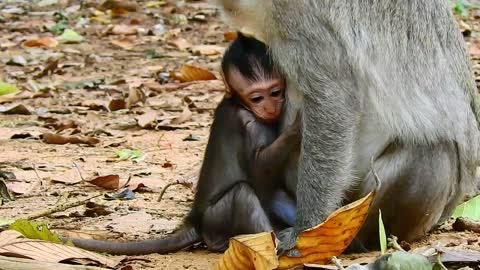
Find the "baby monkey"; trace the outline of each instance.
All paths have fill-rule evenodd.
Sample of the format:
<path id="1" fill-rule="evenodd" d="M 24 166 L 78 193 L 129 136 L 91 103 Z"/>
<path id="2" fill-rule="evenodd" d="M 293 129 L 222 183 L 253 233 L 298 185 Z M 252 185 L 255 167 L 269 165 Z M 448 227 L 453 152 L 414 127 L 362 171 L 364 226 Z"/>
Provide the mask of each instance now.
<path id="1" fill-rule="evenodd" d="M 233 236 L 274 230 L 278 231 L 294 225 L 296 214 L 295 196 L 286 192 L 284 176 L 284 167 L 291 153 L 298 148 L 301 140 L 299 119 L 279 135 L 279 122 L 285 101 L 285 81 L 275 69 L 269 56 L 267 48 L 263 43 L 255 39 L 239 34 L 237 38 L 226 51 L 222 61 L 222 72 L 228 92 L 216 109 L 201 169 L 196 192 L 192 207 L 181 229 L 161 239 L 120 243 L 116 242 L 72 239 L 75 245 L 86 249 L 114 254 L 137 255 L 141 254 L 174 252 L 204 241 L 209 250 L 223 252 L 228 246 L 228 241 Z"/>

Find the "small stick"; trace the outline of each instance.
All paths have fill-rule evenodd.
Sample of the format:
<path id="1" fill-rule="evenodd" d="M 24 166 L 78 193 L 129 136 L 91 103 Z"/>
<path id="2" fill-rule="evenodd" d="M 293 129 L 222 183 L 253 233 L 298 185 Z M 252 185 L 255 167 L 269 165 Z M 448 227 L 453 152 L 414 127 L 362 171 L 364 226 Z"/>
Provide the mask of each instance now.
<path id="1" fill-rule="evenodd" d="M 180 185 L 184 186 L 188 188 L 192 188 L 192 184 L 177 180 L 176 182 L 172 182 L 167 184 L 161 191 L 159 196 L 157 200 L 157 202 L 160 202 L 162 199 L 167 189 L 171 186 L 176 185 Z"/>
<path id="2" fill-rule="evenodd" d="M 73 162 L 73 164 L 77 171 L 83 183 L 85 180 L 82 175 L 79 165 L 75 162 Z"/>
<path id="3" fill-rule="evenodd" d="M 124 185 L 118 189 L 117 190 L 123 189 L 124 188 L 128 185 L 131 180 L 132 176 L 133 175 L 129 174 L 129 177 Z"/>
<path id="4" fill-rule="evenodd" d="M 37 213 L 26 217 L 27 220 L 30 220 L 45 216 L 48 216 L 54 213 L 59 212 L 75 207 L 85 204 L 92 199 L 100 196 L 104 194 L 98 194 L 96 195 L 83 200 L 69 203 L 62 205 L 57 206 L 51 209 L 47 210 L 43 212 Z"/>
<path id="5" fill-rule="evenodd" d="M 331 260 L 332 264 L 333 262 L 339 270 L 345 270 L 345 269 L 341 264 L 339 259 L 335 256 L 333 256 Z"/>
<path id="6" fill-rule="evenodd" d="M 32 185 L 30 188 L 26 193 L 28 194 L 32 193 L 39 185 L 41 188 L 42 184 L 42 180 L 37 170 L 36 164 L 33 164 L 33 168 L 37 178 L 37 181 L 33 184 Z"/>

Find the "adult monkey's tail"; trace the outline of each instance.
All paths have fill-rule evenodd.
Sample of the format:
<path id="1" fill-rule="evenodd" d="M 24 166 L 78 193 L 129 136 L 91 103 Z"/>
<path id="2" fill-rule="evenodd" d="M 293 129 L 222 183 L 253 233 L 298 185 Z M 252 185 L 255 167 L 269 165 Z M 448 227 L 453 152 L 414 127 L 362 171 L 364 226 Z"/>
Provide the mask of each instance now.
<path id="1" fill-rule="evenodd" d="M 202 241 L 202 240 L 193 226 L 189 225 L 184 225 L 186 226 L 176 232 L 161 239 L 153 240 L 148 240 L 133 242 L 118 242 L 87 239 L 61 239 L 64 240 L 71 240 L 75 246 L 84 249 L 97 252 L 103 252 L 114 255 L 143 255 L 155 253 L 164 254 L 178 251 L 191 246 Z"/>

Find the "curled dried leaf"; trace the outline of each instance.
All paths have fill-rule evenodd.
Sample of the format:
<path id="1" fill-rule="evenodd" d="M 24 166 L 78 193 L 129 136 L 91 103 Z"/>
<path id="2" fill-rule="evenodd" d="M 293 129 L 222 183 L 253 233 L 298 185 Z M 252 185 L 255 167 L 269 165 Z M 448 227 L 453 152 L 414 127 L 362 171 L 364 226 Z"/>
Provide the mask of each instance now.
<path id="1" fill-rule="evenodd" d="M 306 263 L 329 263 L 332 257 L 340 255 L 348 246 L 354 238 L 365 221 L 370 206 L 374 198 L 375 192 L 371 192 L 366 196 L 333 212 L 324 222 L 310 229 L 306 230 L 299 235 L 295 248 L 302 255 L 299 257 L 289 257 L 284 255 L 279 258 L 276 257 L 275 243 L 275 239 L 269 239 L 266 235 L 270 236 L 270 233 L 262 233 L 251 235 L 246 235 L 233 238 L 230 240 L 229 247 L 218 264 L 215 269 L 220 270 L 253 269 L 285 269 L 300 266 Z M 273 259 L 270 254 L 274 254 Z"/>
<path id="2" fill-rule="evenodd" d="M 171 77 L 178 80 L 182 82 L 198 81 L 205 80 L 215 80 L 216 78 L 214 74 L 209 71 L 205 69 L 189 65 L 183 65 L 179 71 L 180 72 L 175 72 L 170 74 Z"/>
<path id="3" fill-rule="evenodd" d="M 56 134 L 50 133 L 43 133 L 42 136 L 44 142 L 50 144 L 85 144 L 92 146 L 100 142 L 101 141 L 97 139 L 92 137 L 86 137 L 68 136 L 64 136 Z"/>
<path id="4" fill-rule="evenodd" d="M 30 40 L 23 42 L 22 46 L 25 47 L 37 47 L 52 48 L 56 47 L 59 43 L 55 38 L 51 37 L 41 37 L 41 38 Z"/>
<path id="5" fill-rule="evenodd" d="M 306 263 L 326 263 L 330 262 L 332 257 L 340 255 L 348 246 L 357 234 L 366 219 L 369 209 L 376 192 L 370 192 L 368 195 L 339 209 L 334 212 L 322 223 L 301 233 L 294 248 L 300 252 L 301 257 L 289 257 L 285 254 L 279 258 L 280 264 L 278 268 L 283 269 Z"/>
<path id="6" fill-rule="evenodd" d="M 229 270 L 240 269 L 245 270 L 252 269 L 261 270 L 274 269 L 278 267 L 278 260 L 275 251 L 275 246 L 273 233 L 269 232 L 263 232 L 263 233 L 247 235 L 241 235 L 230 239 L 229 247 L 214 270 Z"/>
<path id="7" fill-rule="evenodd" d="M 116 175 L 109 175 L 99 176 L 92 179 L 88 181 L 90 183 L 97 186 L 102 187 L 106 189 L 115 190 L 119 188 L 120 184 L 119 185 L 120 181 L 119 175 L 114 174 Z"/>

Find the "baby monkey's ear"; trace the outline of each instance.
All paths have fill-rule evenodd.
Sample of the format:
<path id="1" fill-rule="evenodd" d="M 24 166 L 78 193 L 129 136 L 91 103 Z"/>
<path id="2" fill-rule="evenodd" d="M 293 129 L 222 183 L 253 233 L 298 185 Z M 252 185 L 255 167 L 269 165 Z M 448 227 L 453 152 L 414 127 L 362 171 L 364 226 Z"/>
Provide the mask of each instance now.
<path id="1" fill-rule="evenodd" d="M 232 92 L 230 87 L 225 77 L 225 75 L 223 71 L 224 70 L 220 70 L 220 74 L 224 84 L 225 88 L 225 97 L 227 98 L 231 98 L 232 96 Z"/>

